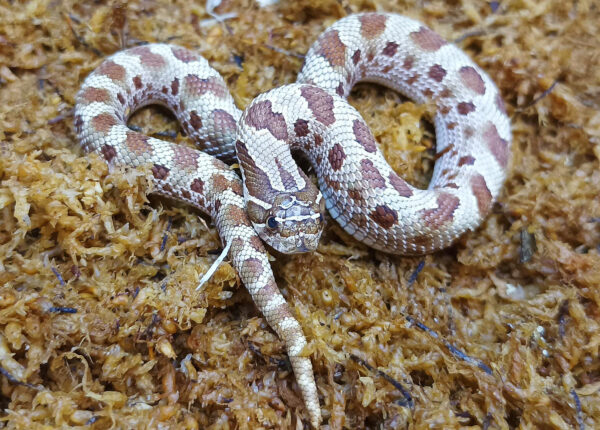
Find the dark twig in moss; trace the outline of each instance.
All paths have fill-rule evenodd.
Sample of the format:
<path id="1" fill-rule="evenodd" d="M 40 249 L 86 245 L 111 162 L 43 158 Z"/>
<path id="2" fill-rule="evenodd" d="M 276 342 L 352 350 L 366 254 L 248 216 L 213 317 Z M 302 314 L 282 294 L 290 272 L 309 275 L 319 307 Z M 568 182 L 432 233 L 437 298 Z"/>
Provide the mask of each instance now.
<path id="1" fill-rule="evenodd" d="M 556 79 L 549 88 L 544 91 L 537 97 L 533 99 L 530 103 L 519 109 L 517 109 L 517 112 L 521 112 L 536 104 L 551 93 L 554 89 L 555 87 L 558 83 L 558 79 Z"/>
<path id="2" fill-rule="evenodd" d="M 61 286 L 65 286 L 66 284 L 63 277 L 62 276 L 55 267 L 51 267 L 52 272 L 54 273 L 58 280 Z"/>
<path id="3" fill-rule="evenodd" d="M 73 110 L 74 109 L 69 109 L 69 110 L 47 121 L 48 126 L 49 125 L 53 125 L 63 121 L 69 117 L 72 116 Z"/>
<path id="4" fill-rule="evenodd" d="M 522 229 L 520 235 L 520 240 L 521 240 L 519 256 L 520 263 L 526 263 L 530 261 L 537 250 L 537 247 L 535 235 L 528 232 L 527 229 Z"/>
<path id="5" fill-rule="evenodd" d="M 160 252 L 161 252 L 165 249 L 167 240 L 168 238 L 168 234 L 171 228 L 172 224 L 172 218 L 170 217 L 169 216 L 167 226 L 164 234 L 162 240 L 160 248 Z"/>
<path id="6" fill-rule="evenodd" d="M 67 14 L 69 15 L 65 15 L 66 20 L 71 30 L 73 35 L 78 42 L 87 49 L 94 53 L 94 54 L 102 58 L 103 54 L 96 48 L 91 46 L 86 42 L 84 38 L 77 33 L 73 25 L 73 21 L 74 22 L 79 25 L 82 21 L 80 20 L 72 14 Z"/>
<path id="7" fill-rule="evenodd" d="M 435 339 L 440 340 L 449 351 L 458 358 L 468 363 L 476 366 L 483 371 L 488 374 L 492 374 L 492 369 L 480 360 L 472 357 L 471 357 L 444 339 L 437 333 L 433 330 L 428 327 L 424 324 L 416 320 L 410 316 L 404 316 L 409 322 L 427 333 Z"/>
<path id="8" fill-rule="evenodd" d="M 464 34 L 458 38 L 453 41 L 456 45 L 460 43 L 466 39 L 471 37 L 480 36 L 485 34 L 485 31 L 481 30 L 473 30 L 475 31 L 468 32 Z"/>
<path id="9" fill-rule="evenodd" d="M 564 300 L 560 305 L 557 318 L 558 322 L 558 329 L 560 339 L 564 338 L 565 334 L 566 317 L 568 316 L 569 310 L 569 300 Z"/>
<path id="10" fill-rule="evenodd" d="M 260 350 L 254 343 L 248 341 L 247 344 L 249 350 L 259 357 L 265 362 L 269 362 L 279 367 L 287 370 L 291 370 L 291 363 L 287 360 L 283 359 L 279 359 L 269 356 L 265 356 Z"/>
<path id="11" fill-rule="evenodd" d="M 47 312 L 55 313 L 72 314 L 77 313 L 77 309 L 70 307 L 52 306 L 54 307 L 49 308 Z"/>
<path id="12" fill-rule="evenodd" d="M 303 59 L 305 58 L 305 55 L 297 53 L 292 52 L 269 44 L 264 44 L 265 47 L 279 53 L 287 56 L 291 56 L 296 58 Z"/>
<path id="13" fill-rule="evenodd" d="M 408 286 L 412 286 L 416 280 L 417 280 L 418 276 L 424 267 L 425 265 L 425 260 L 421 260 L 418 264 L 417 266 L 410 276 L 408 280 Z"/>
<path id="14" fill-rule="evenodd" d="M 44 387 L 42 386 L 34 385 L 20 380 L 13 376 L 9 371 L 4 368 L 0 366 L 0 374 L 4 375 L 10 383 L 17 385 L 23 386 L 34 389 L 39 390 L 43 389 Z"/>
<path id="15" fill-rule="evenodd" d="M 354 354 L 350 354 L 350 358 L 371 372 L 375 373 L 377 376 L 381 377 L 392 385 L 401 392 L 404 397 L 404 400 L 402 400 L 397 403 L 401 406 L 409 407 L 410 409 L 414 409 L 414 402 L 412 396 L 409 392 L 401 383 L 390 376 L 381 370 L 377 369 L 370 365 L 364 360 Z"/>
<path id="16" fill-rule="evenodd" d="M 487 413 L 483 421 L 482 430 L 488 430 L 488 429 L 490 426 L 492 421 L 492 417 L 491 414 Z"/>
<path id="17" fill-rule="evenodd" d="M 576 389 L 571 388 L 571 394 L 574 400 L 575 404 L 577 422 L 578 424 L 579 430 L 584 430 L 585 428 L 585 424 L 584 426 L 582 411 L 581 402 L 578 395 L 575 390 Z"/>

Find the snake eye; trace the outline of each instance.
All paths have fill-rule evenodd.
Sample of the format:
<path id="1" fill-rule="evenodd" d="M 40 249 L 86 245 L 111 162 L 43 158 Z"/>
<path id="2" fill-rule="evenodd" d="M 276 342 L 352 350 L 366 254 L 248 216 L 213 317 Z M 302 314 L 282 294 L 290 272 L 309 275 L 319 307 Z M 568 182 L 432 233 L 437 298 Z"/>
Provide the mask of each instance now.
<path id="1" fill-rule="evenodd" d="M 268 218 L 266 223 L 269 228 L 273 229 L 277 228 L 278 224 L 279 224 L 277 220 L 276 220 L 274 216 L 272 216 Z"/>

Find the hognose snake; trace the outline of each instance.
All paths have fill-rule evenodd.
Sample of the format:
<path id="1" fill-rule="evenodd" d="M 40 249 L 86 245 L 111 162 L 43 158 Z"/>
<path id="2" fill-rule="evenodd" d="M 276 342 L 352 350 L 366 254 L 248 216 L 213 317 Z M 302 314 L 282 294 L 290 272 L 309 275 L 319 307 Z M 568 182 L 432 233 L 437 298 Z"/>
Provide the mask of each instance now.
<path id="1" fill-rule="evenodd" d="M 510 156 L 511 131 L 502 99 L 492 80 L 460 50 L 417 21 L 394 14 L 366 13 L 348 16 L 327 29 L 310 48 L 297 82 L 261 94 L 242 112 L 237 109 L 222 77 L 200 56 L 184 48 L 165 44 L 151 44 L 124 50 L 108 58 L 86 78 L 76 99 L 75 124 L 79 140 L 85 150 L 97 152 L 110 164 L 151 165 L 155 192 L 193 204 L 213 218 L 224 244 L 229 244 L 233 266 L 271 327 L 283 339 L 313 426 L 319 426 L 321 415 L 311 362 L 302 352 L 306 342 L 302 330 L 277 287 L 261 238 L 274 248 L 283 252 L 302 252 L 315 250 L 322 231 L 324 206 L 348 233 L 370 246 L 386 252 L 404 254 L 428 253 L 449 245 L 464 232 L 476 228 L 489 211 L 502 186 Z M 428 190 L 415 189 L 392 170 L 378 151 L 375 139 L 359 113 L 344 100 L 358 80 L 383 84 L 421 103 L 432 102 L 437 107 L 434 121 L 437 139 L 437 160 Z M 150 137 L 127 128 L 128 114 L 150 103 L 165 105 L 174 112 L 187 134 L 204 148 L 203 152 Z M 316 171 L 322 195 L 293 160 L 291 151 L 303 151 Z M 224 162 L 234 162 L 236 151 L 244 181 Z"/>

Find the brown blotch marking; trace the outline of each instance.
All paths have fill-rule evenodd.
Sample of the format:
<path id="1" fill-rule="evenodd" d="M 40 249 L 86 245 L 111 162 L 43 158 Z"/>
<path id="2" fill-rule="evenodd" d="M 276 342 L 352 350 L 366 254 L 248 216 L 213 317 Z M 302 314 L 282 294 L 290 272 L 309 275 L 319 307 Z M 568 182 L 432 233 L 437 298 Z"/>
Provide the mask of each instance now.
<path id="1" fill-rule="evenodd" d="M 429 88 L 425 88 L 422 92 L 422 93 L 425 97 L 430 98 L 433 96 L 434 92 Z"/>
<path id="2" fill-rule="evenodd" d="M 263 271 L 263 264 L 259 259 L 255 258 L 247 258 L 242 262 L 241 273 L 247 276 L 251 276 L 253 279 L 257 280 L 262 275 Z"/>
<path id="3" fill-rule="evenodd" d="M 222 206 L 222 203 L 220 199 L 218 198 L 216 198 L 213 205 L 214 212 L 219 213 Z M 198 199 L 200 200 L 201 198 L 199 195 Z"/>
<path id="4" fill-rule="evenodd" d="M 153 53 L 148 47 L 142 46 L 133 48 L 128 51 L 135 55 L 139 56 L 141 62 L 144 66 L 160 68 L 165 66 L 166 62 L 162 56 L 158 54 Z"/>
<path id="5" fill-rule="evenodd" d="M 453 150 L 454 146 L 454 144 L 451 144 L 447 146 L 442 150 L 440 151 L 435 154 L 435 158 L 436 160 L 440 158 L 447 153 Z"/>
<path id="6" fill-rule="evenodd" d="M 481 216 L 484 216 L 490 210 L 492 203 L 492 195 L 489 189 L 483 176 L 479 174 L 475 174 L 471 179 L 471 189 L 476 198 L 479 211 Z"/>
<path id="7" fill-rule="evenodd" d="M 161 90 L 162 93 L 166 95 L 167 93 L 168 95 L 168 88 L 165 86 L 163 86 Z"/>
<path id="8" fill-rule="evenodd" d="M 215 174 L 212 178 L 213 183 L 213 187 L 216 193 L 221 193 L 228 189 L 232 191 L 235 195 L 239 195 L 243 194 L 241 181 L 237 180 L 229 180 L 224 176 L 220 174 Z"/>
<path id="9" fill-rule="evenodd" d="M 107 103 L 111 101 L 111 96 L 109 91 L 105 89 L 99 88 L 88 87 L 83 91 L 82 97 L 85 101 L 89 103 L 96 102 Z"/>
<path id="10" fill-rule="evenodd" d="M 482 95 L 485 94 L 486 89 L 484 81 L 481 76 L 474 67 L 470 66 L 463 66 L 459 71 L 460 76 L 462 81 L 465 86 L 478 94 Z"/>
<path id="11" fill-rule="evenodd" d="M 374 165 L 372 161 L 367 159 L 363 159 L 360 163 L 360 171 L 363 179 L 367 182 L 370 187 L 375 188 L 385 188 L 385 180 L 379 171 Z"/>
<path id="12" fill-rule="evenodd" d="M 236 121 L 231 114 L 222 109 L 214 109 L 213 112 L 213 120 L 216 130 L 227 131 L 236 130 Z"/>
<path id="13" fill-rule="evenodd" d="M 196 169 L 198 166 L 198 162 L 199 153 L 192 149 L 182 145 L 174 145 L 173 150 L 174 154 L 173 159 L 174 163 L 179 167 L 185 170 L 188 169 Z"/>
<path id="14" fill-rule="evenodd" d="M 345 96 L 344 95 L 344 86 L 342 82 L 341 81 L 336 89 L 336 93 L 341 97 Z"/>
<path id="15" fill-rule="evenodd" d="M 352 60 L 354 65 L 355 65 L 360 61 L 361 57 L 361 52 L 359 48 L 358 50 L 356 50 L 352 56 Z"/>
<path id="16" fill-rule="evenodd" d="M 333 110 L 334 104 L 332 96 L 320 87 L 312 86 L 303 86 L 301 89 L 301 96 L 307 101 L 309 109 L 310 109 L 317 120 L 327 126 L 332 124 L 335 122 L 335 118 Z"/>
<path id="17" fill-rule="evenodd" d="M 146 153 L 153 154 L 153 147 L 148 143 L 149 137 L 137 132 L 129 131 L 126 133 L 126 137 L 125 144 L 129 150 L 137 155 L 142 155 Z"/>
<path id="18" fill-rule="evenodd" d="M 201 129 L 203 125 L 201 117 L 199 116 L 195 110 L 194 110 L 190 112 L 190 118 L 189 122 L 192 128 L 195 130 Z"/>
<path id="19" fill-rule="evenodd" d="M 465 156 L 464 156 L 459 159 L 458 164 L 459 167 L 466 165 L 473 165 L 475 162 L 475 158 L 469 155 Z"/>
<path id="20" fill-rule="evenodd" d="M 314 141 L 314 145 L 316 146 L 320 146 L 323 142 L 323 137 L 320 135 L 315 133 L 313 136 Z"/>
<path id="21" fill-rule="evenodd" d="M 447 123 L 447 126 L 446 126 L 448 130 L 452 130 L 458 126 L 459 125 L 455 122 L 451 122 Z"/>
<path id="22" fill-rule="evenodd" d="M 415 58 L 412 56 L 407 56 L 404 60 L 402 67 L 406 70 L 410 70 L 413 67 Z"/>
<path id="23" fill-rule="evenodd" d="M 367 62 L 369 62 L 369 63 L 373 61 L 375 55 L 373 51 L 371 50 L 370 49 L 367 53 Z"/>
<path id="24" fill-rule="evenodd" d="M 280 178 L 284 187 L 284 188 L 289 189 L 296 188 L 296 182 L 294 178 L 289 171 L 284 168 L 281 164 L 281 163 L 277 157 L 274 160 L 279 172 Z"/>
<path id="25" fill-rule="evenodd" d="M 353 130 L 356 140 L 367 152 L 374 153 L 377 149 L 375 140 L 371 132 L 368 127 L 363 121 L 357 119 L 353 121 Z"/>
<path id="26" fill-rule="evenodd" d="M 169 194 L 173 194 L 173 189 L 170 184 L 161 184 L 160 186 L 164 192 L 168 193 Z"/>
<path id="27" fill-rule="evenodd" d="M 190 74 L 185 77 L 186 91 L 192 95 L 201 96 L 209 92 L 213 93 L 216 97 L 223 98 L 227 93 L 227 89 L 224 87 L 222 82 L 216 77 L 210 77 L 206 79 L 201 79 L 196 75 Z"/>
<path id="28" fill-rule="evenodd" d="M 507 114 L 505 104 L 502 97 L 500 93 L 497 93 L 496 97 L 495 98 L 496 105 L 501 112 L 505 114 Z"/>
<path id="29" fill-rule="evenodd" d="M 263 300 L 270 299 L 280 295 L 280 292 L 274 280 L 270 279 L 265 285 L 258 290 L 257 294 L 263 298 Z"/>
<path id="30" fill-rule="evenodd" d="M 179 80 L 180 79 L 176 78 L 171 82 L 171 92 L 173 96 L 176 96 L 178 94 L 179 90 Z"/>
<path id="31" fill-rule="evenodd" d="M 74 123 L 76 131 L 78 134 L 81 133 L 82 128 L 83 124 L 83 117 L 82 119 L 81 115 L 77 115 L 76 114 Z"/>
<path id="32" fill-rule="evenodd" d="M 228 224 L 236 226 L 247 225 L 249 224 L 245 210 L 237 206 L 233 205 L 228 205 L 225 215 L 225 218 L 228 222 Z"/>
<path id="33" fill-rule="evenodd" d="M 429 70 L 428 75 L 431 79 L 437 82 L 441 82 L 443 80 L 447 73 L 445 69 L 441 66 L 441 65 L 437 64 L 432 66 Z"/>
<path id="34" fill-rule="evenodd" d="M 176 47 L 172 47 L 171 49 L 174 56 L 179 60 L 185 63 L 189 63 L 190 62 L 199 60 L 199 59 L 198 55 L 194 53 L 187 49 Z"/>
<path id="35" fill-rule="evenodd" d="M 377 205 L 375 209 L 369 214 L 371 218 L 380 226 L 385 229 L 389 229 L 397 223 L 398 219 L 398 215 L 396 211 L 390 208 L 386 205 Z"/>
<path id="36" fill-rule="evenodd" d="M 393 64 L 389 64 L 387 65 L 382 69 L 382 73 L 387 74 L 388 72 L 394 68 L 394 66 Z"/>
<path id="37" fill-rule="evenodd" d="M 124 67 L 110 60 L 106 60 L 96 69 L 96 73 L 107 76 L 112 80 L 117 81 L 124 81 L 126 75 L 126 71 Z"/>
<path id="38" fill-rule="evenodd" d="M 341 189 L 341 185 L 340 182 L 332 179 L 328 176 L 327 176 L 324 178 L 325 182 L 329 188 L 335 191 L 339 191 Z"/>
<path id="39" fill-rule="evenodd" d="M 460 102 L 457 106 L 457 110 L 459 114 L 463 115 L 467 115 L 472 112 L 476 109 L 475 105 L 471 102 Z"/>
<path id="40" fill-rule="evenodd" d="M 264 253 L 264 246 L 261 240 L 258 236 L 251 236 L 249 240 L 250 244 L 251 247 L 255 250 L 260 253 Z"/>
<path id="41" fill-rule="evenodd" d="M 406 80 L 407 84 L 412 85 L 420 78 L 420 74 L 416 73 L 415 74 Z"/>
<path id="42" fill-rule="evenodd" d="M 413 193 L 407 182 L 398 176 L 395 172 L 391 172 L 388 178 L 390 182 L 393 187 L 401 196 L 406 197 L 412 197 Z"/>
<path id="43" fill-rule="evenodd" d="M 368 220 L 366 216 L 364 214 L 359 212 L 359 213 L 354 213 L 350 222 L 355 224 L 360 229 L 364 229 L 368 224 Z"/>
<path id="44" fill-rule="evenodd" d="M 199 194 L 203 194 L 203 191 L 204 183 L 201 179 L 197 178 L 195 178 L 192 182 L 191 186 L 190 187 L 192 191 Z"/>
<path id="45" fill-rule="evenodd" d="M 430 29 L 426 27 L 421 27 L 418 31 L 410 33 L 410 36 L 414 43 L 423 50 L 429 52 L 435 52 L 448 43 L 442 37 Z"/>
<path id="46" fill-rule="evenodd" d="M 446 184 L 445 187 L 450 188 L 457 189 L 459 188 L 457 184 L 452 182 L 450 182 Z"/>
<path id="47" fill-rule="evenodd" d="M 347 190 L 348 196 L 355 202 L 361 205 L 364 200 L 361 190 L 351 188 Z"/>
<path id="48" fill-rule="evenodd" d="M 337 30 L 329 30 L 319 38 L 319 44 L 317 52 L 321 55 L 333 66 L 343 66 L 345 63 L 345 53 L 346 47 L 340 39 L 339 34 Z"/>
<path id="49" fill-rule="evenodd" d="M 141 78 L 141 76 L 136 76 L 132 78 L 133 82 L 133 83 L 136 90 L 138 90 L 142 89 L 143 85 Z"/>
<path id="50" fill-rule="evenodd" d="M 428 227 L 435 229 L 442 226 L 453 219 L 453 215 L 460 203 L 459 198 L 449 193 L 441 193 L 437 199 L 437 203 L 438 207 L 434 209 L 428 209 L 421 211 L 423 219 Z"/>
<path id="51" fill-rule="evenodd" d="M 124 94 L 119 93 L 117 96 L 117 98 L 121 105 L 125 105 L 125 99 L 123 95 Z"/>
<path id="52" fill-rule="evenodd" d="M 95 130 L 102 133 L 108 133 L 112 127 L 117 124 L 117 119 L 111 114 L 107 113 L 103 113 L 96 116 L 92 119 L 92 125 Z"/>
<path id="53" fill-rule="evenodd" d="M 101 149 L 100 151 L 105 160 L 108 162 L 112 161 L 113 158 L 116 157 L 117 153 L 115 148 L 111 145 L 104 145 Z"/>
<path id="54" fill-rule="evenodd" d="M 297 137 L 303 137 L 307 136 L 309 132 L 308 121 L 303 119 L 298 119 L 294 124 L 294 130 Z"/>
<path id="55" fill-rule="evenodd" d="M 163 180 L 166 179 L 169 174 L 170 170 L 170 169 L 163 165 L 158 164 L 154 164 L 152 168 L 152 172 L 154 177 L 159 180 Z"/>
<path id="56" fill-rule="evenodd" d="M 439 97 L 442 98 L 447 98 L 452 97 L 453 94 L 449 88 L 446 87 L 440 92 Z"/>
<path id="57" fill-rule="evenodd" d="M 181 194 L 185 199 L 190 200 L 191 200 L 191 195 L 189 191 L 185 189 L 181 189 L 179 190 Z"/>
<path id="58" fill-rule="evenodd" d="M 472 137 L 475 133 L 475 131 L 472 127 L 468 126 L 466 126 L 464 130 L 464 135 L 466 139 L 468 139 Z"/>
<path id="59" fill-rule="evenodd" d="M 498 162 L 503 168 L 507 166 L 509 157 L 508 142 L 500 137 L 500 136 L 494 123 L 489 122 L 483 134 L 483 137 L 493 155 Z"/>
<path id="60" fill-rule="evenodd" d="M 346 160 L 346 155 L 341 145 L 337 143 L 329 150 L 328 159 L 332 168 L 336 171 L 342 168 L 345 158 Z"/>
<path id="61" fill-rule="evenodd" d="M 446 115 L 451 111 L 451 107 L 449 106 L 440 106 L 439 110 L 442 115 Z"/>
<path id="62" fill-rule="evenodd" d="M 246 124 L 253 127 L 258 130 L 266 129 L 277 139 L 284 141 L 288 139 L 287 125 L 282 114 L 273 112 L 272 108 L 272 104 L 270 100 L 265 100 L 252 104 L 247 110 L 245 120 Z"/>
<path id="63" fill-rule="evenodd" d="M 360 16 L 359 18 L 361 25 L 360 31 L 362 36 L 366 39 L 372 39 L 378 36 L 383 33 L 386 27 L 387 16 L 380 14 L 374 13 L 370 13 Z"/>
<path id="64" fill-rule="evenodd" d="M 393 42 L 388 42 L 382 51 L 382 54 L 386 56 L 391 57 L 395 55 L 397 51 L 399 45 L 397 43 Z"/>

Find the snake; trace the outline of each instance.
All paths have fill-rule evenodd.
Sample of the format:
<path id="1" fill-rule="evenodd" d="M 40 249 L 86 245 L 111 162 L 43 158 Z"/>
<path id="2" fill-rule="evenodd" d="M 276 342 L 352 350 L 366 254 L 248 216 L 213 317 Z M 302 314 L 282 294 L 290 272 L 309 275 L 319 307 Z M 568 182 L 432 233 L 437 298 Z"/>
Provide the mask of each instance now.
<path id="1" fill-rule="evenodd" d="M 318 428 L 322 418 L 311 361 L 305 352 L 307 339 L 276 284 L 264 243 L 278 252 L 291 253 L 315 251 L 324 227 L 326 211 L 345 231 L 368 246 L 391 254 L 414 255 L 429 253 L 445 248 L 467 231 L 476 229 L 492 208 L 506 178 L 511 154 L 511 128 L 503 100 L 493 80 L 463 52 L 419 21 L 391 13 L 370 12 L 348 15 L 327 28 L 310 47 L 296 81 L 260 94 L 242 110 L 238 109 L 221 75 L 199 54 L 180 46 L 154 42 L 120 51 L 107 58 L 85 79 L 75 99 L 74 122 L 78 140 L 85 151 L 98 153 L 110 165 L 151 166 L 153 192 L 191 204 L 212 218 L 223 243 L 228 245 L 231 262 L 261 313 L 284 343 L 312 426 Z M 346 100 L 356 82 L 371 82 L 390 88 L 419 103 L 435 106 L 436 162 L 428 189 L 418 189 L 404 180 L 388 165 L 363 117 Z M 126 124 L 131 113 L 148 104 L 162 104 L 174 113 L 186 134 L 198 145 L 198 149 L 161 140 L 130 129 Z M 297 152 L 307 158 L 317 177 L 317 187 L 295 162 Z M 238 162 L 242 179 L 228 164 Z"/>

